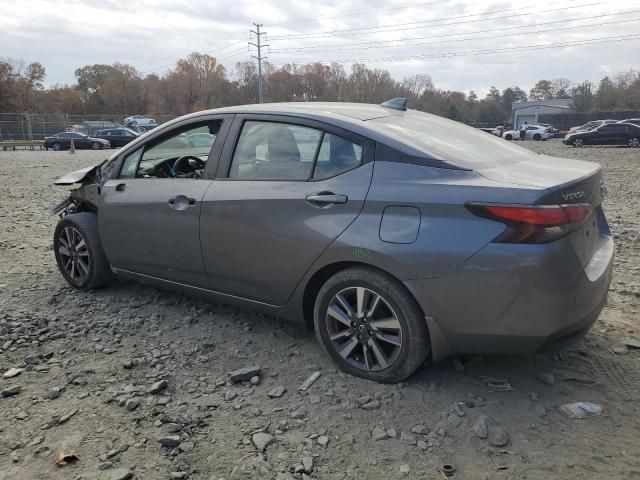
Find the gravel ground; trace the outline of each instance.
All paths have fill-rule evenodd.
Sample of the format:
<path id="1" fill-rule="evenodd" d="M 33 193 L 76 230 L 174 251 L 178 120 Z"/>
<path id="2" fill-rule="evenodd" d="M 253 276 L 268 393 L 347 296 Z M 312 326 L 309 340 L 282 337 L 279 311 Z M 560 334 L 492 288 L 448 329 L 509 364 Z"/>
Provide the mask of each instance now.
<path id="1" fill-rule="evenodd" d="M 455 469 L 454 479 L 640 479 L 640 420 L 640 349 L 621 347 L 624 337 L 639 338 L 640 256 L 640 151 L 620 148 L 568 148 L 555 141 L 522 143 L 537 152 L 600 162 L 604 166 L 609 195 L 604 206 L 616 238 L 617 257 L 609 301 L 594 329 L 581 344 L 559 354 L 530 357 L 465 357 L 425 366 L 402 385 L 381 385 L 350 377 L 335 370 L 318 346 L 312 331 L 259 314 L 197 300 L 122 281 L 100 291 L 78 292 L 67 286 L 57 271 L 51 245 L 55 219 L 45 210 L 65 195 L 66 189 L 52 186 L 53 179 L 103 158 L 104 152 L 0 152 L 0 373 L 6 372 L 0 383 L 0 479 L 205 479 L 441 479 L 440 466 L 450 463 Z M 558 407 L 579 400 L 601 405 L 601 415 L 583 419 L 568 419 Z M 228 372 L 256 365 L 261 371 L 252 380 L 233 383 Z M 298 386 L 314 372 L 321 373 L 311 388 L 301 393 Z M 510 391 L 501 391 L 489 382 L 512 386 Z M 61 454 L 68 455 L 66 465 L 55 465 Z"/>

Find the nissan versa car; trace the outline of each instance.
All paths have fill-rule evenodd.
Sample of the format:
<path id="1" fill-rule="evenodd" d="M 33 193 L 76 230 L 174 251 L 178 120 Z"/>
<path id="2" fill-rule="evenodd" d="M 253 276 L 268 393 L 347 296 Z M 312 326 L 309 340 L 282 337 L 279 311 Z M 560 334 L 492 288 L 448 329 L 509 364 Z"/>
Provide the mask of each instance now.
<path id="1" fill-rule="evenodd" d="M 520 354 L 563 345 L 584 335 L 594 323 L 605 301 L 611 277 L 614 246 L 601 205 L 605 191 L 599 164 L 542 156 L 459 123 L 406 108 L 405 100 L 396 99 L 381 105 L 337 103 L 294 103 L 230 107 L 191 114 L 166 123 L 117 151 L 103 164 L 71 173 L 55 182 L 59 185 L 79 184 L 67 199 L 51 211 L 62 216 L 54 232 L 54 252 L 59 269 L 68 283 L 83 290 L 102 286 L 115 276 L 202 296 L 217 302 L 236 304 L 313 325 L 320 343 L 336 364 L 349 373 L 377 381 L 396 382 L 406 378 L 428 358 L 435 361 L 453 354 L 491 353 Z"/>

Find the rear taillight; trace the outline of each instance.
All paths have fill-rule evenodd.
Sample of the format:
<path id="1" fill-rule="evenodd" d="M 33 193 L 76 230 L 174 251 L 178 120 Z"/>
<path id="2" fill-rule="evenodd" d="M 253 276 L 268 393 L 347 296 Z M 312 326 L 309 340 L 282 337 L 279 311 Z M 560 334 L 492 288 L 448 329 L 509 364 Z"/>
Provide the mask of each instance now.
<path id="1" fill-rule="evenodd" d="M 500 243 L 548 243 L 559 239 L 576 230 L 591 213 L 591 206 L 587 204 L 555 205 L 523 205 L 501 204 L 489 204 L 467 203 L 467 208 L 476 215 L 503 223 L 508 227 L 493 241 Z"/>

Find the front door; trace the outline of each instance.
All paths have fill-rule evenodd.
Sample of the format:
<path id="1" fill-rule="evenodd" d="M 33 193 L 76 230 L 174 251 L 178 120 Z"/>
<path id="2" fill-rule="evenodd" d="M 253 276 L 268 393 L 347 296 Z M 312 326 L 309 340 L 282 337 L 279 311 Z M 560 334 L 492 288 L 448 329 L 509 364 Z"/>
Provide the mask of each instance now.
<path id="1" fill-rule="evenodd" d="M 179 126 L 149 142 L 130 154 L 123 160 L 119 178 L 108 180 L 103 187 L 98 217 L 103 247 L 111 265 L 115 268 L 196 286 L 208 286 L 208 281 L 204 270 L 199 237 L 199 219 L 203 197 L 212 180 L 206 178 L 207 166 L 221 149 L 218 139 L 223 120 L 212 120 Z M 192 142 L 192 135 L 197 135 L 198 142 Z"/>
<path id="2" fill-rule="evenodd" d="M 238 142 L 227 141 L 218 174 L 227 178 L 218 178 L 207 191 L 203 200 L 201 220 L 201 237 L 205 266 L 214 290 L 275 305 L 284 304 L 311 265 L 334 240 L 352 223 L 361 211 L 371 182 L 373 149 L 372 143 L 341 130 L 337 131 L 313 122 L 283 118 L 269 120 L 258 116 L 237 116 L 229 136 Z"/>

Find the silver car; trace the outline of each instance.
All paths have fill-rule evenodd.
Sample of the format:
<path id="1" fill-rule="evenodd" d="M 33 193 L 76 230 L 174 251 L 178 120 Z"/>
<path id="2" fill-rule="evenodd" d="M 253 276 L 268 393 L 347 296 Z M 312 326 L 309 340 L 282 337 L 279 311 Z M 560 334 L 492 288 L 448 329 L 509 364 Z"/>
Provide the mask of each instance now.
<path id="1" fill-rule="evenodd" d="M 601 206 L 605 192 L 599 164 L 542 156 L 456 122 L 406 108 L 406 102 L 399 99 L 380 105 L 336 103 L 297 103 L 241 106 L 198 112 L 168 122 L 118 150 L 103 164 L 72 173 L 55 182 L 59 185 L 81 184 L 53 211 L 62 216 L 54 233 L 54 250 L 59 269 L 69 284 L 80 289 L 100 288 L 115 276 L 239 305 L 314 326 L 320 344 L 339 367 L 352 374 L 381 382 L 397 382 L 411 375 L 428 357 L 433 362 L 454 354 L 496 353 L 521 354 L 560 346 L 582 337 L 595 322 L 605 301 L 611 277 L 614 248 L 611 234 Z"/>

